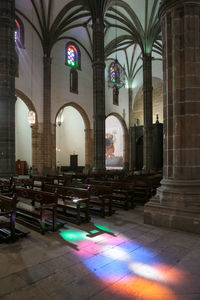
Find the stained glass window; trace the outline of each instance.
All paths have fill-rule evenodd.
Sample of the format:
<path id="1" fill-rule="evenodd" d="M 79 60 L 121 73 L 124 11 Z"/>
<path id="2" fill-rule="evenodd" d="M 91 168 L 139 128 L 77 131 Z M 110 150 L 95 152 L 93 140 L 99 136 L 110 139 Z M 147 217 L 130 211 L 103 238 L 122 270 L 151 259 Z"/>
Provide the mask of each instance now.
<path id="1" fill-rule="evenodd" d="M 73 42 L 68 42 L 65 47 L 65 63 L 67 66 L 81 70 L 81 54 L 79 49 L 77 45 Z"/>
<path id="2" fill-rule="evenodd" d="M 76 68 L 78 67 L 78 55 L 77 50 L 73 45 L 69 45 L 66 50 L 67 51 L 66 56 L 66 64 L 69 66 Z"/>
<path id="3" fill-rule="evenodd" d="M 15 43 L 17 43 L 18 40 L 20 40 L 20 27 L 19 23 L 15 18 L 15 22 L 16 28 L 14 34 Z"/>
<path id="4" fill-rule="evenodd" d="M 16 16 L 15 21 L 15 27 L 14 36 L 15 44 L 16 48 L 24 48 L 24 29 L 23 24 L 20 19 Z"/>

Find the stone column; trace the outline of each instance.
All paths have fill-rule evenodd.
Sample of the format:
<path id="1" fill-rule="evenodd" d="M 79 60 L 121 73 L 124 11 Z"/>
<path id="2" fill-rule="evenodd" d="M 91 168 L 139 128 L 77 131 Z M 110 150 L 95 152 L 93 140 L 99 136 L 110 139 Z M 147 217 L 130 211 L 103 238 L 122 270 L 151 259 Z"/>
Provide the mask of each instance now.
<path id="1" fill-rule="evenodd" d="M 128 93 L 129 109 L 129 139 L 128 146 L 129 150 L 128 151 L 129 155 L 128 159 L 129 163 L 129 169 L 132 170 L 132 157 L 134 154 L 135 149 L 133 149 L 132 144 L 131 130 L 131 126 L 132 122 L 131 119 L 133 108 L 133 89 L 134 88 L 130 87 L 128 89 Z M 132 86 L 132 82 L 131 80 L 130 86 Z"/>
<path id="2" fill-rule="evenodd" d="M 181 229 L 188 231 L 200 233 L 200 0 L 163 0 L 160 9 L 160 15 L 162 26 L 163 43 L 164 53 L 164 63 L 163 67 L 164 75 L 164 162 L 163 179 L 155 197 L 145 205 L 144 221 L 147 223 Z"/>
<path id="3" fill-rule="evenodd" d="M 96 18 L 93 22 L 93 93 L 94 125 L 94 172 L 101 172 L 105 170 L 105 76 L 104 45 L 104 24 L 103 19 Z"/>
<path id="4" fill-rule="evenodd" d="M 9 176 L 15 174 L 15 99 L 15 77 L 16 59 L 15 54 L 14 31 L 15 5 L 15 0 L 1 0 L 0 3 L 0 176 Z"/>
<path id="5" fill-rule="evenodd" d="M 92 129 L 87 129 L 89 128 L 85 129 L 85 172 L 90 172 L 91 168 L 93 165 L 93 158 L 92 160 L 93 156 L 92 146 L 93 140 L 93 133 Z"/>
<path id="6" fill-rule="evenodd" d="M 43 84 L 44 82 L 43 89 L 43 136 L 44 134 L 43 141 L 43 174 L 53 171 L 55 171 L 56 165 L 56 148 L 55 146 L 56 142 L 55 129 L 53 124 L 51 124 L 51 62 L 52 58 L 47 55 L 45 55 L 43 59 L 44 68 L 43 75 Z"/>
<path id="7" fill-rule="evenodd" d="M 43 124 L 37 122 L 37 123 L 33 125 L 32 130 L 32 175 L 42 175 L 43 173 Z"/>
<path id="8" fill-rule="evenodd" d="M 152 84 L 152 58 L 151 54 L 144 54 L 143 57 L 143 100 L 144 122 L 144 135 L 143 142 L 144 140 L 143 149 L 143 169 L 145 173 L 149 173 L 152 168 L 152 89 L 153 91 Z"/>
<path id="9" fill-rule="evenodd" d="M 123 136 L 123 141 L 124 145 L 123 150 L 123 157 L 124 159 L 123 168 L 126 172 L 127 171 L 129 170 L 129 140 L 130 142 L 128 132 L 126 132 Z"/>
<path id="10" fill-rule="evenodd" d="M 133 107 L 133 89 L 134 88 L 130 87 L 128 89 L 128 94 L 129 108 L 129 129 L 131 125 L 131 118 Z M 132 86 L 132 83 L 131 84 Z"/>

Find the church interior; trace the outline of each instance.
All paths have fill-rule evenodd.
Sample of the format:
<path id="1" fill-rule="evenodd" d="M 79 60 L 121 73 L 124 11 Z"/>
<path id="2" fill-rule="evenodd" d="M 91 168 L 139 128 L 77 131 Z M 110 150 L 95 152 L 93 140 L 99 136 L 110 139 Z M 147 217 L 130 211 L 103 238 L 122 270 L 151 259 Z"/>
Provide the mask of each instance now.
<path id="1" fill-rule="evenodd" d="M 112 300 L 196 300 L 200 298 L 200 132 L 200 0 L 0 0 L 0 203 L 0 299 L 25 300 L 29 299 Z"/>

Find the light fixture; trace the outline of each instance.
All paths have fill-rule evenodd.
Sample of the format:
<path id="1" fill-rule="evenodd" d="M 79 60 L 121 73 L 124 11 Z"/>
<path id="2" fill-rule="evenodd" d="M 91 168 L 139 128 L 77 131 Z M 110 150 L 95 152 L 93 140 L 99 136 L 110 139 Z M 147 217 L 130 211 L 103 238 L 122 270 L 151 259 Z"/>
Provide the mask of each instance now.
<path id="1" fill-rule="evenodd" d="M 28 114 L 28 120 L 30 127 L 34 127 L 33 126 L 36 122 L 36 115 L 34 111 L 30 110 Z"/>

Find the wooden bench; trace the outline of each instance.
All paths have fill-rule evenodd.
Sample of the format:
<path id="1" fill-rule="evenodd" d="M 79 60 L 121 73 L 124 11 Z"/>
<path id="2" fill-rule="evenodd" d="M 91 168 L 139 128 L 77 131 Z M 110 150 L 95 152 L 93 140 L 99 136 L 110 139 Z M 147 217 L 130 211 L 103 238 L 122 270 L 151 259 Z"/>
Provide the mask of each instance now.
<path id="1" fill-rule="evenodd" d="M 79 183 L 75 183 L 75 182 L 70 184 L 70 186 L 77 188 L 81 188 L 86 189 L 90 188 L 90 195 L 89 208 L 91 212 L 98 213 L 103 217 L 107 215 L 111 216 L 113 212 L 112 207 L 112 187 L 103 185 L 87 184 Z"/>
<path id="2" fill-rule="evenodd" d="M 59 197 L 58 202 L 58 208 L 57 213 L 59 217 L 75 223 L 80 224 L 83 222 L 89 222 L 90 220 L 89 208 L 90 198 L 90 187 L 85 188 L 75 187 L 64 186 L 54 185 L 45 184 L 44 186 L 44 190 L 50 192 L 54 192 L 56 189 Z"/>
<path id="3" fill-rule="evenodd" d="M 118 207 L 122 207 L 123 209 L 127 210 L 130 208 L 134 208 L 135 206 L 135 198 L 134 200 L 135 190 L 134 183 L 119 181 L 121 182 L 114 181 L 112 181 L 107 184 L 110 184 L 112 187 L 113 191 L 112 193 L 113 205 Z"/>
<path id="4" fill-rule="evenodd" d="M 136 202 L 139 202 L 143 204 L 147 202 L 153 196 L 155 189 L 153 182 L 147 178 L 139 178 L 135 180 L 135 198 Z"/>
<path id="5" fill-rule="evenodd" d="M 112 206 L 123 207 L 126 211 L 130 208 L 134 208 L 135 206 L 134 193 L 134 185 L 129 183 L 113 181 L 103 181 L 103 180 L 98 182 L 90 181 L 93 183 L 90 183 L 91 189 L 91 193 L 90 204 L 97 204 L 100 208 L 101 216 L 105 217 L 107 209 L 108 207 L 108 215 L 112 215 Z M 91 205 L 90 206 L 91 210 L 92 209 Z"/>
<path id="6" fill-rule="evenodd" d="M 10 186 L 12 189 L 12 186 L 19 186 L 27 188 L 33 188 L 33 181 L 34 180 L 27 178 L 11 177 L 10 180 Z"/>
<path id="7" fill-rule="evenodd" d="M 9 238 L 10 238 L 12 242 L 14 242 L 16 238 L 15 235 L 15 224 L 16 210 L 17 198 L 15 194 L 13 197 L 9 197 L 2 195 L 0 195 L 0 229 L 7 229 L 10 231 L 10 235 Z"/>
<path id="8" fill-rule="evenodd" d="M 32 177 L 33 183 L 33 189 L 35 189 L 43 191 L 44 189 L 44 185 L 47 184 L 54 184 L 54 179 L 53 177 L 39 176 L 34 176 Z"/>
<path id="9" fill-rule="evenodd" d="M 10 179 L 6 179 L 2 178 L 0 180 L 0 193 L 9 193 L 11 190 L 11 184 Z"/>
<path id="10" fill-rule="evenodd" d="M 14 190 L 15 193 L 20 200 L 17 205 L 17 220 L 22 223 L 29 226 L 34 229 L 39 230 L 43 234 L 48 230 L 56 231 L 56 212 L 58 197 L 57 192 L 51 193 L 31 189 L 27 189 L 22 187 L 15 187 Z"/>
<path id="11" fill-rule="evenodd" d="M 93 211 L 98 211 L 98 207 L 99 207 L 100 215 L 103 217 L 105 217 L 107 213 L 110 217 L 111 216 L 113 212 L 112 207 L 112 187 L 103 185 L 98 185 L 92 184 L 90 185 L 91 189 L 90 208 Z"/>

